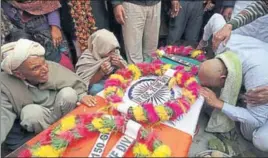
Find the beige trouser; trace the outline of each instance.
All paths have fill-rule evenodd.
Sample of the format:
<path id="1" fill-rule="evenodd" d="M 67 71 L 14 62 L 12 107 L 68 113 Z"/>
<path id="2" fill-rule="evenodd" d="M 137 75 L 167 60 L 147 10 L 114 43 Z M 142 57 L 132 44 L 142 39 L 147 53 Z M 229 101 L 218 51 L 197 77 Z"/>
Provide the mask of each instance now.
<path id="1" fill-rule="evenodd" d="M 149 57 L 151 57 L 151 54 L 157 49 L 159 34 L 160 24 L 161 2 L 157 3 L 156 5 L 150 6 L 146 6 L 138 5 L 128 2 L 123 2 L 123 6 L 125 10 L 126 14 L 125 23 L 122 27 L 122 30 L 127 58 L 129 63 L 138 63 L 142 62 Z"/>
<path id="2" fill-rule="evenodd" d="M 27 105 L 22 109 L 20 118 L 21 120 L 21 126 L 25 128 L 27 131 L 32 132 L 38 133 L 49 127 L 52 124 L 62 117 L 75 108 L 78 99 L 77 94 L 75 90 L 69 87 L 67 87 L 60 90 L 57 95 L 54 104 L 53 109 L 49 109 L 45 107 L 35 104 L 31 104 Z"/>

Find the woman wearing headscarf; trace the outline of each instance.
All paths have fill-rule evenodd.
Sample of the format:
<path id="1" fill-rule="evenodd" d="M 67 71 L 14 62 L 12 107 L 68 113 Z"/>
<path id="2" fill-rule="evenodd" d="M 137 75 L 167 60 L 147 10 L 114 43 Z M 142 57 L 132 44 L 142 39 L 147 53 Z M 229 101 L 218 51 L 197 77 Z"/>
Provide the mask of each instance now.
<path id="1" fill-rule="evenodd" d="M 2 1 L 1 6 L 8 19 L 19 29 L 23 30 L 27 33 L 33 36 L 33 40 L 39 43 L 44 47 L 46 51 L 45 55 L 45 59 L 60 63 L 68 63 L 72 68 L 72 65 L 69 56 L 70 51 L 69 50 L 68 44 L 64 36 L 61 31 L 60 16 L 58 10 L 61 6 L 58 0 L 50 1 L 43 1 L 21 0 L 8 1 L 4 0 L 6 1 Z"/>
<path id="2" fill-rule="evenodd" d="M 108 76 L 120 68 L 124 68 L 126 65 L 126 61 L 121 57 L 119 49 L 119 44 L 114 34 L 107 30 L 103 29 L 97 31 L 90 36 L 88 40 L 88 49 L 85 50 L 80 57 L 76 65 L 76 72 L 84 81 L 84 82 L 88 84 L 88 94 L 94 95 L 103 90 L 104 86 L 104 82 Z"/>

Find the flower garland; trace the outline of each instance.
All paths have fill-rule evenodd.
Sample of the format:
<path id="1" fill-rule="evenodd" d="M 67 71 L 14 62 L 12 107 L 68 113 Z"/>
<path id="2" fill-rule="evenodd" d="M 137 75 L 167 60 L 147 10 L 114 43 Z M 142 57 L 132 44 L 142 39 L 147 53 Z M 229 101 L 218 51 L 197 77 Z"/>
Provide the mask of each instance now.
<path id="1" fill-rule="evenodd" d="M 192 47 L 188 46 L 184 47 L 186 46 L 164 46 L 166 47 L 161 47 L 157 50 L 156 50 L 155 54 L 160 57 L 161 57 L 165 54 L 181 55 L 182 56 L 190 57 L 197 60 L 202 62 L 202 61 L 206 60 L 206 57 L 204 51 L 200 50 L 193 49 Z"/>
<path id="2" fill-rule="evenodd" d="M 81 52 L 85 51 L 88 47 L 88 40 L 89 36 L 97 30 L 97 27 L 95 27 L 95 20 L 92 11 L 90 0 L 70 0 L 68 4 L 70 7 L 70 13 L 73 19 L 75 26 L 76 31 L 75 32 L 76 37 L 80 47 Z"/>
<path id="3" fill-rule="evenodd" d="M 127 121 L 124 117 L 120 116 L 110 117 L 101 113 L 96 113 L 92 114 L 82 114 L 75 116 L 71 115 L 66 117 L 61 120 L 60 124 L 53 129 L 49 129 L 43 132 L 41 136 L 40 135 L 41 140 L 34 145 L 28 148 L 23 150 L 19 153 L 18 157 L 60 157 L 64 152 L 69 145 L 81 139 L 92 136 L 92 134 L 100 132 L 101 133 L 108 133 L 112 131 L 117 131 L 124 132 L 126 125 Z M 142 128 L 141 128 L 138 134 L 137 140 L 133 148 L 133 153 L 135 157 L 171 157 L 171 151 L 169 147 L 161 142 L 157 137 L 155 132 L 150 132 Z"/>
<path id="4" fill-rule="evenodd" d="M 174 75 L 170 80 L 167 87 L 171 88 L 177 85 L 182 88 L 182 97 L 177 98 L 173 101 L 169 101 L 161 105 L 152 106 L 154 105 L 150 103 L 128 108 L 127 116 L 131 119 L 135 120 L 139 122 L 150 123 L 157 123 L 163 121 L 174 120 L 189 110 L 191 105 L 195 102 L 198 97 L 199 85 L 194 75 L 198 70 L 196 67 L 192 67 L 191 72 L 186 72 L 183 66 L 179 66 L 175 68 L 176 71 Z M 166 71 L 172 67 L 170 64 L 164 64 L 159 60 L 148 63 L 141 63 L 136 65 L 132 64 L 128 65 L 128 67 L 123 69 L 119 69 L 116 73 L 112 75 L 106 80 L 105 84 L 104 95 L 108 101 L 115 109 L 122 100 L 124 93 L 131 82 L 138 79 L 143 76 L 153 75 L 162 76 Z"/>

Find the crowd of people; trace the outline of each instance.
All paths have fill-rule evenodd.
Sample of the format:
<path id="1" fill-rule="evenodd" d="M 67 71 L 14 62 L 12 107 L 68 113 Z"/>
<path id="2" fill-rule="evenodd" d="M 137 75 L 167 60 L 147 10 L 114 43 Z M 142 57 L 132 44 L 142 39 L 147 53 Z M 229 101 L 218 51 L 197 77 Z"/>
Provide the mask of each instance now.
<path id="1" fill-rule="evenodd" d="M 263 151 L 268 151 L 268 73 L 267 69 L 268 27 L 268 0 L 252 1 L 174 0 L 167 1 L 155 0 L 118 0 L 96 1 L 91 0 L 79 1 L 73 0 L 41 1 L 16 0 L 12 1 L 2 0 L 1 5 L 1 115 L 1 144 L 5 144 L 10 150 L 14 150 L 38 133 L 45 129 L 81 103 L 90 106 L 94 106 L 96 102 L 94 95 L 103 90 L 105 81 L 109 75 L 131 63 L 150 62 L 152 58 L 152 53 L 157 49 L 162 32 L 160 28 L 167 24 L 166 45 L 177 45 L 180 40 L 199 42 L 197 49 L 205 49 L 212 41 L 212 48 L 216 58 L 204 61 L 200 66 L 198 75 L 202 86 L 201 93 L 205 100 L 214 109 L 206 131 L 211 132 L 229 133 L 234 127 L 234 121 L 240 122 L 241 132 L 246 139 L 252 141 L 257 148 Z M 244 96 L 246 104 L 242 106 L 236 106 L 241 87 L 244 87 L 246 92 Z M 204 87 L 217 87 L 223 89 L 219 99 L 214 92 Z"/>

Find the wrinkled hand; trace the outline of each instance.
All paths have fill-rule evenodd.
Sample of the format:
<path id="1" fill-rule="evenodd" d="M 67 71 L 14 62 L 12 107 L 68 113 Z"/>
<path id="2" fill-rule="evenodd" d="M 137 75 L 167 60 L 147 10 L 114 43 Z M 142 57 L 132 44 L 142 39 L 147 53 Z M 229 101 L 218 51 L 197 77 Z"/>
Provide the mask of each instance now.
<path id="1" fill-rule="evenodd" d="M 266 87 L 259 87 L 255 89 L 251 90 L 248 91 L 245 95 L 246 102 L 252 105 L 256 104 L 259 105 L 267 104 L 268 102 L 268 86 L 264 86 Z"/>
<path id="2" fill-rule="evenodd" d="M 212 10 L 215 6 L 215 4 L 213 4 L 211 0 L 207 0 L 203 2 L 207 4 L 206 5 L 204 9 L 205 12 L 208 11 Z"/>
<path id="3" fill-rule="evenodd" d="M 62 34 L 60 28 L 59 28 L 56 26 L 51 26 L 51 34 L 53 42 L 54 47 L 58 47 L 61 43 L 62 41 Z"/>
<path id="4" fill-rule="evenodd" d="M 212 46 L 213 50 L 217 50 L 218 47 L 221 42 L 223 41 L 223 45 L 226 46 L 227 43 L 230 38 L 232 30 L 232 25 L 228 24 L 225 24 L 224 27 L 215 34 L 213 35 Z"/>
<path id="5" fill-rule="evenodd" d="M 232 7 L 228 7 L 224 9 L 223 8 L 222 14 L 227 22 L 228 21 L 231 19 L 232 11 L 233 13 L 233 8 Z"/>
<path id="6" fill-rule="evenodd" d="M 123 25 L 125 24 L 125 20 L 124 19 L 126 18 L 126 14 L 124 9 L 123 6 L 124 5 L 118 5 L 113 9 L 116 21 L 120 24 Z"/>
<path id="7" fill-rule="evenodd" d="M 222 102 L 224 101 L 219 100 L 216 95 L 213 91 L 207 88 L 203 87 L 202 89 L 201 87 L 200 93 L 204 98 L 207 103 L 211 106 L 218 109 L 222 109 L 224 103 Z"/>
<path id="8" fill-rule="evenodd" d="M 113 70 L 113 68 L 110 62 L 108 61 L 104 62 L 101 66 L 101 69 L 104 74 L 107 75 L 111 74 Z"/>
<path id="9" fill-rule="evenodd" d="M 95 97 L 90 95 L 88 95 L 84 96 L 80 101 L 80 102 L 77 103 L 78 106 L 82 104 L 89 106 L 95 106 L 96 104 L 96 98 Z"/>
<path id="10" fill-rule="evenodd" d="M 171 8 L 170 17 L 173 18 L 177 16 L 179 12 L 181 7 L 179 1 L 177 0 L 172 0 L 171 3 Z"/>
<path id="11" fill-rule="evenodd" d="M 119 56 L 117 55 L 111 55 L 111 63 L 112 65 L 120 68 L 124 67 L 124 66 L 121 61 Z"/>

